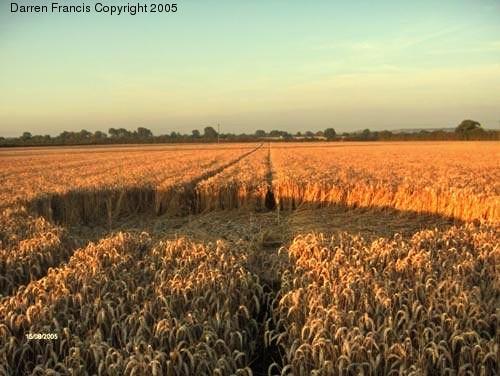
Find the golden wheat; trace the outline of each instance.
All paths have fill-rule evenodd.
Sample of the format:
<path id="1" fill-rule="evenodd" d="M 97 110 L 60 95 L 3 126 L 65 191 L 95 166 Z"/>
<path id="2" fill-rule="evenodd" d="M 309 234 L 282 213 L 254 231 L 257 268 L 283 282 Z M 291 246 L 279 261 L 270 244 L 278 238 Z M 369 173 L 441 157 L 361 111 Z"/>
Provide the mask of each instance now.
<path id="1" fill-rule="evenodd" d="M 197 244 L 184 239 L 162 242 L 152 246 L 149 235 L 120 233 L 114 236 L 75 252 L 66 266 L 49 270 L 48 276 L 29 284 L 15 295 L 2 301 L 0 305 L 0 358 L 7 360 L 3 365 L 7 373 L 22 372 L 103 373 L 120 374 L 172 374 L 181 375 L 204 374 L 250 374 L 248 363 L 255 349 L 255 339 L 258 328 L 254 317 L 259 314 L 262 290 L 256 278 L 242 267 L 245 261 L 244 253 L 229 248 L 224 243 L 212 244 Z M 23 335 L 28 332 L 54 332 L 60 335 L 59 340 L 46 343 L 27 340 Z"/>
<path id="2" fill-rule="evenodd" d="M 277 172 L 274 184 L 276 194 L 284 209 L 296 208 L 302 204 L 313 204 L 319 206 L 337 204 L 355 207 L 393 208 L 404 211 L 435 213 L 463 220 L 480 219 L 497 222 L 500 218 L 500 148 L 498 143 L 418 143 L 396 144 L 385 144 L 344 146 L 342 143 L 337 146 L 305 148 L 272 148 L 273 163 Z"/>
<path id="3" fill-rule="evenodd" d="M 0 374 L 199 375 L 249 375 L 268 366 L 268 374 L 321 375 L 439 375 L 494 375 L 499 373 L 500 249 L 498 235 L 500 176 L 498 143 L 387 143 L 355 144 L 327 143 L 310 145 L 295 144 L 159 147 L 69 148 L 9 150 L 0 152 Z M 289 229 L 304 214 L 313 228 L 326 228 L 333 223 L 313 209 L 324 206 L 339 207 L 338 213 L 347 224 L 364 208 L 370 216 L 385 218 L 400 221 L 416 218 L 416 227 L 429 229 L 375 240 L 344 232 L 330 237 L 301 230 L 294 240 Z M 49 341 L 29 340 L 27 333 L 57 333 L 58 339 Z M 426 213 L 434 213 L 444 228 L 425 227 Z M 261 213 L 265 207 L 272 210 L 275 196 L 279 204 L 276 212 Z"/>
<path id="4" fill-rule="evenodd" d="M 500 253 L 498 233 L 491 227 L 478 228 L 470 225 L 444 231 L 430 230 L 419 232 L 408 240 L 397 235 L 392 239 L 380 239 L 370 243 L 359 237 L 343 234 L 327 239 L 316 233 L 297 237 L 288 249 L 291 265 L 290 270 L 283 274 L 281 291 L 275 302 L 273 321 L 277 327 L 266 334 L 269 343 L 275 343 L 282 348 L 284 354 L 282 374 L 290 372 L 296 375 L 408 374 L 431 375 L 453 373 L 495 375 L 498 371 L 499 312 L 500 272 Z"/>
<path id="5" fill-rule="evenodd" d="M 241 208 L 251 209 L 256 208 L 262 208 L 267 186 L 265 178 L 268 172 L 267 161 L 267 149 L 261 148 L 252 154 L 218 174 L 201 182 L 196 188 L 196 197 L 197 211 L 202 212 L 214 210 Z"/>

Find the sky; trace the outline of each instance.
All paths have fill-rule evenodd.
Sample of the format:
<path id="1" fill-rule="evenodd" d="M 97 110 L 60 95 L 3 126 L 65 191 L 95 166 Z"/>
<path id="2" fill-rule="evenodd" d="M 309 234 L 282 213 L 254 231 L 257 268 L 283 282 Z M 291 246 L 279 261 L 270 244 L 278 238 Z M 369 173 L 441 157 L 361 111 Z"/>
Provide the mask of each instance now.
<path id="1" fill-rule="evenodd" d="M 23 14 L 10 12 L 10 1 L 0 0 L 0 136 L 18 136 L 24 131 L 55 135 L 64 130 L 106 130 L 111 127 L 134 129 L 140 126 L 150 128 L 156 134 L 175 132 L 185 133 L 219 123 L 223 133 L 253 132 L 257 129 L 297 131 L 320 130 L 331 127 L 339 131 L 451 127 L 470 117 L 488 128 L 500 128 L 500 0 L 387 1 L 277 0 L 178 0 L 178 12 L 174 14 L 148 14 L 112 16 L 108 14 Z M 94 7 L 95 0 L 59 0 L 61 4 L 85 4 Z M 47 0 L 17 0 L 19 5 L 50 4 Z M 107 4 L 127 4 L 126 0 L 103 0 Z"/>

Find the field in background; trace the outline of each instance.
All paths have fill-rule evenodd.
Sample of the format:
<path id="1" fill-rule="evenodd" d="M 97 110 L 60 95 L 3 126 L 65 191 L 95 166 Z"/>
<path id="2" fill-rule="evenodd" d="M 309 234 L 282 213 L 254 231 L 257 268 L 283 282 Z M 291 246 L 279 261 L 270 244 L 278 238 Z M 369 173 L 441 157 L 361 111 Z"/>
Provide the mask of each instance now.
<path id="1" fill-rule="evenodd" d="M 500 144 L 496 142 L 414 143 L 285 143 L 127 147 L 12 149 L 0 152 L 0 374 L 45 374 L 49 369 L 64 374 L 221 374 L 355 375 L 360 374 L 498 374 L 500 284 L 498 226 L 500 218 Z M 28 340 L 28 333 L 56 333 L 57 340 Z"/>

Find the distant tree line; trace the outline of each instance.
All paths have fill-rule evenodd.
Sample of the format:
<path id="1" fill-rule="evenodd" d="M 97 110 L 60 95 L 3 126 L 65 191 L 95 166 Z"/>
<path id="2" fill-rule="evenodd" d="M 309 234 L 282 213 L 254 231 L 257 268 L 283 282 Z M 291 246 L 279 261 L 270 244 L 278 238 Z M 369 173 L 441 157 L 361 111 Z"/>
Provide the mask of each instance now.
<path id="1" fill-rule="evenodd" d="M 357 133 L 343 133 L 340 138 L 347 141 L 436 141 L 449 141 L 472 140 L 500 140 L 500 130 L 488 130 L 483 128 L 479 122 L 472 120 L 463 120 L 453 131 L 443 130 L 431 130 L 433 131 L 421 130 L 418 132 L 402 132 L 380 131 L 371 131 L 367 129 Z"/>
<path id="2" fill-rule="evenodd" d="M 182 134 L 174 131 L 169 134 L 155 136 L 150 129 L 140 127 L 133 131 L 122 128 L 110 128 L 107 132 L 99 131 L 91 132 L 84 129 L 78 132 L 64 131 L 57 136 L 43 135 L 33 135 L 29 132 L 25 132 L 19 137 L 5 138 L 0 136 L 0 146 L 38 146 L 124 144 L 182 143 L 225 142 L 253 142 L 261 140 L 286 141 L 316 141 L 320 140 L 335 141 L 386 141 L 443 140 L 500 140 L 500 130 L 486 130 L 475 120 L 464 120 L 452 131 L 441 130 L 412 132 L 373 131 L 366 129 L 360 132 L 356 132 L 337 134 L 334 128 L 328 128 L 322 131 L 312 131 L 298 132 L 294 134 L 279 130 L 273 130 L 269 132 L 258 130 L 252 134 L 234 134 L 230 133 L 220 134 L 212 127 L 208 126 L 203 129 L 203 133 L 197 129 L 192 130 L 191 134 Z"/>

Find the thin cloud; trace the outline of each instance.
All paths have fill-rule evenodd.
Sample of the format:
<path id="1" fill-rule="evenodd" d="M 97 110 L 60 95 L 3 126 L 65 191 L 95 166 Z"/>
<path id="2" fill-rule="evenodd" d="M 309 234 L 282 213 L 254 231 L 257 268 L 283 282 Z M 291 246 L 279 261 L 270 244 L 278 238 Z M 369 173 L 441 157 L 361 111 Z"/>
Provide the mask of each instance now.
<path id="1" fill-rule="evenodd" d="M 406 49 L 427 43 L 441 38 L 445 36 L 452 35 L 466 29 L 467 25 L 461 25 L 434 31 L 423 35 L 419 35 L 415 32 L 411 35 L 385 40 L 369 40 L 352 42 L 336 43 L 337 42 L 320 44 L 311 47 L 315 50 L 348 49 L 357 52 L 364 51 L 368 52 L 373 51 Z"/>
<path id="2" fill-rule="evenodd" d="M 444 36 L 450 35 L 461 31 L 465 29 L 465 26 L 457 26 L 455 27 L 447 28 L 430 33 L 425 35 L 412 38 L 411 37 L 401 38 L 400 40 L 396 39 L 396 41 L 400 47 L 407 48 L 412 47 L 432 41 L 440 38 Z"/>
<path id="3" fill-rule="evenodd" d="M 493 52 L 500 51 L 500 42 L 493 42 L 489 43 L 486 43 L 482 45 L 475 47 L 468 47 L 449 49 L 442 49 L 430 50 L 425 53 L 432 55 L 436 55 L 457 54 L 455 53 L 463 54 L 467 54 L 487 52 Z"/>

